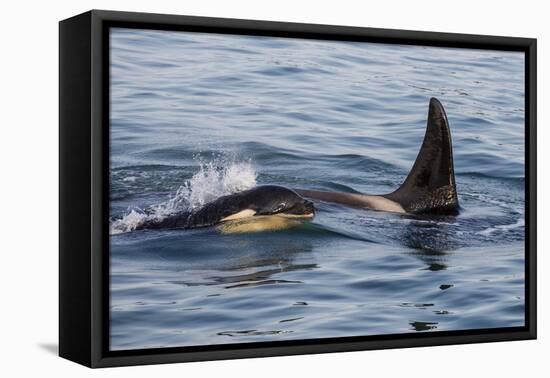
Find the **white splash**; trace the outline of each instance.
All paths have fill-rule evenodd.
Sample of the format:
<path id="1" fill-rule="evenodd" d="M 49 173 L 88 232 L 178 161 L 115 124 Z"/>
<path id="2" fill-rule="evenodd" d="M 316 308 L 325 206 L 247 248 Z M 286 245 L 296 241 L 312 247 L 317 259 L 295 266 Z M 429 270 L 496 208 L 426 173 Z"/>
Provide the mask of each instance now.
<path id="1" fill-rule="evenodd" d="M 110 227 L 110 234 L 113 235 L 132 231 L 139 225 L 148 218 L 148 215 L 138 210 L 133 209 L 123 217 L 115 220 L 111 222 Z"/>
<path id="2" fill-rule="evenodd" d="M 230 194 L 255 187 L 257 174 L 251 161 L 237 161 L 227 158 L 220 158 L 209 162 L 200 162 L 198 172 L 193 175 L 191 179 L 187 180 L 164 202 L 151 206 L 145 211 L 138 208 L 132 208 L 121 218 L 112 221 L 110 225 L 110 235 L 133 231 L 145 220 L 160 219 L 180 211 L 191 211 L 204 205 L 222 196 Z"/>
<path id="3" fill-rule="evenodd" d="M 221 160 L 223 162 L 216 161 L 205 163 L 201 163 L 199 170 L 194 176 L 180 187 L 174 197 L 169 200 L 166 204 L 166 210 L 172 210 L 171 206 L 177 211 L 182 209 L 179 206 L 183 203 L 189 209 L 194 209 L 202 206 L 207 203 L 220 197 L 226 195 L 251 188 L 256 185 L 256 173 L 251 161 L 239 162 Z"/>

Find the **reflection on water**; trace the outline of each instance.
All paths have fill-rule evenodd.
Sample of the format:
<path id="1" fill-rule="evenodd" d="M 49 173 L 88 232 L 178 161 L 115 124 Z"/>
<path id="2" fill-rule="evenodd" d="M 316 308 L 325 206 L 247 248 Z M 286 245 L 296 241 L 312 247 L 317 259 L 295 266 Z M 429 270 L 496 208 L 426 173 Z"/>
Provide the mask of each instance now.
<path id="1" fill-rule="evenodd" d="M 523 54 L 508 52 L 248 37 L 115 29 L 112 35 L 111 129 L 110 346 L 114 350 L 144 348 L 441 331 L 524 325 L 524 279 Z M 198 206 L 218 196 L 262 184 L 333 191 L 376 193 L 388 193 L 403 181 L 417 154 L 424 133 L 428 98 L 438 96 L 447 110 L 453 136 L 456 176 L 461 212 L 453 217 L 412 216 L 361 210 L 319 202 L 315 219 L 271 232 L 231 233 L 237 229 L 161 230 L 127 231 L 149 211 L 158 215 Z"/>
<path id="2" fill-rule="evenodd" d="M 425 322 L 415 321 L 410 323 L 410 326 L 411 324 L 413 330 L 418 331 L 425 331 L 432 330 L 437 328 L 437 322 Z"/>
<path id="3" fill-rule="evenodd" d="M 280 269 L 276 269 L 262 270 L 250 273 L 231 276 L 208 277 L 206 282 L 201 282 L 171 281 L 171 283 L 183 285 L 187 286 L 232 284 L 224 287 L 228 289 L 231 288 L 249 286 L 270 284 L 293 283 L 303 283 L 299 281 L 277 280 L 269 279 L 272 275 L 280 273 L 287 272 L 294 270 L 311 269 L 319 267 L 315 264 L 290 265 L 288 261 L 283 262 L 279 261 L 275 264 L 282 266 Z M 240 266 L 237 271 L 252 268 L 249 266 Z"/>
<path id="4" fill-rule="evenodd" d="M 433 219 L 420 221 L 412 220 L 405 228 L 403 235 L 403 241 L 405 245 L 413 249 L 421 251 L 426 255 L 440 255 L 457 249 L 462 246 L 464 241 L 456 236 L 456 217 L 434 217 Z"/>

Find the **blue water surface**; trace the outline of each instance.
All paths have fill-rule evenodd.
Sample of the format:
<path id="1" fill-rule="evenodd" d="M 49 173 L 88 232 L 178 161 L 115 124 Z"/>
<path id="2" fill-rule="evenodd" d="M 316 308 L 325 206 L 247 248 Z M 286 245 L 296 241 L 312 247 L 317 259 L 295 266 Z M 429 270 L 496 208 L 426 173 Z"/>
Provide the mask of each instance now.
<path id="1" fill-rule="evenodd" d="M 524 325 L 524 229 L 524 58 L 522 53 L 496 51 L 126 29 L 111 30 L 111 127 L 110 348 L 114 350 L 424 332 L 520 326 Z M 161 216 L 167 212 L 200 206 L 217 196 L 267 183 L 296 188 L 380 194 L 393 191 L 405 178 L 419 150 L 425 130 L 428 102 L 433 95 L 445 105 L 451 127 L 461 214 L 451 217 L 413 217 L 318 203 L 315 220 L 274 232 L 227 234 L 218 229 L 130 231 L 149 208 Z"/>

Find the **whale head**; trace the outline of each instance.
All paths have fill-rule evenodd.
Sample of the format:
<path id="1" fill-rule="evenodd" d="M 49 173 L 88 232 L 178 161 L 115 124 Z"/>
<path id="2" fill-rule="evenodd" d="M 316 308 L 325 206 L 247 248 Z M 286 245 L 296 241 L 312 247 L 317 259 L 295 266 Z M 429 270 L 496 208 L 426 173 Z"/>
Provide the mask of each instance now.
<path id="1" fill-rule="evenodd" d="M 272 185 L 267 185 L 251 189 L 247 195 L 247 200 L 257 216 L 266 215 L 277 215 L 285 217 L 297 217 L 310 218 L 314 216 L 315 212 L 313 202 L 305 199 L 294 191 L 284 187 Z"/>
<path id="2" fill-rule="evenodd" d="M 277 216 L 291 218 L 312 218 L 315 213 L 314 204 L 310 201 L 305 199 L 294 191 L 284 187 L 273 185 L 266 185 L 257 187 L 218 199 L 217 205 L 222 211 L 222 215 L 220 221 L 226 221 L 235 220 L 257 216 Z"/>
<path id="3" fill-rule="evenodd" d="M 187 220 L 186 228 L 191 228 L 209 226 L 222 222 L 240 220 L 256 217 L 276 216 L 280 217 L 304 219 L 313 218 L 315 214 L 314 206 L 312 202 L 303 198 L 293 190 L 279 186 L 271 185 L 265 185 L 221 197 L 205 205 L 200 209 L 192 213 Z"/>

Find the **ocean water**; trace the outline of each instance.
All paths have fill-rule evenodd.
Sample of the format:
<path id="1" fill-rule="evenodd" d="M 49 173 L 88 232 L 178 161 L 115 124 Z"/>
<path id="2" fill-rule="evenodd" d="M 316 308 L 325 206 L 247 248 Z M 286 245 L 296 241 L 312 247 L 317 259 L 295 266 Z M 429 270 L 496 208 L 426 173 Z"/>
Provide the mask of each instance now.
<path id="1" fill-rule="evenodd" d="M 115 350 L 371 335 L 377 335 L 522 326 L 525 320 L 524 249 L 524 59 L 521 53 L 493 51 L 141 30 L 111 29 L 110 294 L 110 349 Z M 377 194 L 392 192 L 404 180 L 418 153 L 425 130 L 428 101 L 434 95 L 446 108 L 453 138 L 456 178 L 461 210 L 459 216 L 410 216 L 349 208 L 316 201 L 316 218 L 283 231 L 225 234 L 216 229 L 132 231 L 149 211 L 160 217 L 173 211 L 196 208 L 222 195 L 268 183 L 297 188 Z"/>

